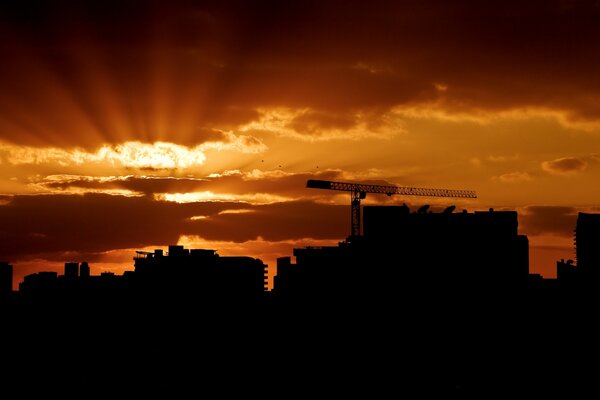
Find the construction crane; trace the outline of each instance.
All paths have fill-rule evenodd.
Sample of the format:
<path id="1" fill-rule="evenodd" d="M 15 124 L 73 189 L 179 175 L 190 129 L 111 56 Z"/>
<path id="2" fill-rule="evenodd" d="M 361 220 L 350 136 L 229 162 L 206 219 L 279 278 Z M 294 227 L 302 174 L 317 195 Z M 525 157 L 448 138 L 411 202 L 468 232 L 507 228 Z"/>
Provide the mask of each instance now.
<path id="1" fill-rule="evenodd" d="M 351 237 L 358 237 L 361 233 L 360 208 L 360 201 L 366 198 L 367 193 L 385 194 L 389 196 L 396 194 L 414 196 L 448 197 L 459 198 L 477 198 L 475 191 L 467 190 L 438 189 L 410 187 L 390 185 L 383 185 L 363 184 L 347 182 L 341 182 L 311 179 L 307 181 L 306 187 L 310 188 L 334 190 L 351 192 Z"/>

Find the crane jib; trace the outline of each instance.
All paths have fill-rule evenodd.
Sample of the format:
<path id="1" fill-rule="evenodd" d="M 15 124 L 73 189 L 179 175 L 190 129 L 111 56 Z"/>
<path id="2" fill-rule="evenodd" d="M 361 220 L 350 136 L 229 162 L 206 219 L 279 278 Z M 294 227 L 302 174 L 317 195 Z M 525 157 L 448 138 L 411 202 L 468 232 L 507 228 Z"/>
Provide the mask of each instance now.
<path id="1" fill-rule="evenodd" d="M 320 180 L 307 180 L 307 188 L 313 188 L 333 190 L 353 192 L 376 193 L 385 194 L 389 196 L 394 194 L 416 196 L 448 197 L 465 198 L 477 198 L 475 191 L 469 190 L 446 189 L 434 188 L 424 188 L 387 185 L 360 184 L 356 183 L 332 181 Z"/>
<path id="2" fill-rule="evenodd" d="M 460 198 L 477 198 L 475 191 L 469 190 L 438 189 L 432 188 L 427 188 L 407 187 L 391 185 L 378 185 L 344 182 L 320 180 L 314 180 L 312 179 L 307 181 L 307 188 L 325 189 L 330 190 L 346 191 L 351 193 L 351 239 L 361 235 L 360 200 L 365 198 L 367 193 L 380 193 L 390 196 L 394 194 L 413 196 L 447 197 Z"/>

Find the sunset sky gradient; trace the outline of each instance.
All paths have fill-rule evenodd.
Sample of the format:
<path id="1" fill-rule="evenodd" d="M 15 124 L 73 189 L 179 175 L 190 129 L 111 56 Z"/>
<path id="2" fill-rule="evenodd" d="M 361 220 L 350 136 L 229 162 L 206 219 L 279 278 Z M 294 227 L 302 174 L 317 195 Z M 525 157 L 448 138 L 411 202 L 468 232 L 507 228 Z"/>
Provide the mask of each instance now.
<path id="1" fill-rule="evenodd" d="M 409 198 L 369 195 L 363 204 L 453 205 L 471 212 L 493 208 L 519 211 L 519 231 L 530 239 L 530 272 L 554 278 L 556 260 L 574 258 L 573 232 L 578 211 L 600 212 L 600 1 L 292 1 L 119 1 L 1 2 L 0 13 L 0 260 L 14 264 L 15 288 L 24 275 L 42 270 L 61 271 L 65 261 L 89 261 L 93 273 L 132 270 L 135 250 L 151 250 L 173 244 L 218 250 L 220 255 L 247 255 L 263 259 L 273 275 L 276 257 L 291 256 L 293 247 L 337 244 L 350 232 L 350 194 L 305 188 L 308 178 L 439 188 L 476 190 L 478 199 Z"/>

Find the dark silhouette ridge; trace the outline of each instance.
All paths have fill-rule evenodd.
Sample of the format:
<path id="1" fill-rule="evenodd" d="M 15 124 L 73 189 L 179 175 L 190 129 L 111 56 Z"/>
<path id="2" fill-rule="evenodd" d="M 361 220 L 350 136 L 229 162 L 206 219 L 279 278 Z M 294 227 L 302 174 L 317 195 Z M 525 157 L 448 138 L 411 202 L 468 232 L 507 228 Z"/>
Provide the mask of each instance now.
<path id="1" fill-rule="evenodd" d="M 557 264 L 557 279 L 546 279 L 528 272 L 528 238 L 518 232 L 518 213 L 511 211 L 456 212 L 452 205 L 437 213 L 423 206 L 413 210 L 405 206 L 363 206 L 363 235 L 351 235 L 336 246 L 295 248 L 292 256 L 279 258 L 273 291 L 265 290 L 266 265 L 252 257 L 222 257 L 214 250 L 168 246 L 168 251 L 138 252 L 134 255 L 134 270 L 118 275 L 108 273 L 92 276 L 87 262 L 66 262 L 64 274 L 43 271 L 26 276 L 16 293 L 6 287 L 12 280 L 12 264 L 0 263 L 2 339 L 6 345 L 5 362 L 11 366 L 5 379 L 20 387 L 23 394 L 172 395 L 221 393 L 225 395 L 273 394 L 280 397 L 327 395 L 368 397 L 450 395 L 540 394 L 596 390 L 595 381 L 579 367 L 583 353 L 592 357 L 599 331 L 593 317 L 599 304 L 600 215 L 580 213 L 575 230 L 577 262 L 560 260 Z"/>

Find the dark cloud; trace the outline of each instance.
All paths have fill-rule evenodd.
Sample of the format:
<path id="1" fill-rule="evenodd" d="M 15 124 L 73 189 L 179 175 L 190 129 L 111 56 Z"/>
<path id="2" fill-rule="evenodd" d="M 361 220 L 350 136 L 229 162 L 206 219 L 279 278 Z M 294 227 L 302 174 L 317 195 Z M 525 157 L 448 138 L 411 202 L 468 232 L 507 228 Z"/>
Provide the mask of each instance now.
<path id="1" fill-rule="evenodd" d="M 257 172 L 256 177 L 251 174 L 234 173 L 199 179 L 195 178 L 151 177 L 139 177 L 130 176 L 112 180 L 101 180 L 88 177 L 66 176 L 62 179 L 55 177 L 39 182 L 48 188 L 68 190 L 70 188 L 99 189 L 124 189 L 146 194 L 163 193 L 184 193 L 198 191 L 211 191 L 215 193 L 240 194 L 266 193 L 297 198 L 307 197 L 322 194 L 311 189 L 306 189 L 306 183 L 308 179 L 340 180 L 340 171 L 325 171 L 313 174 L 305 173 L 285 175 L 279 175 L 272 172 Z"/>
<path id="2" fill-rule="evenodd" d="M 332 118 L 298 122 L 310 126 L 325 123 L 344 126 L 346 116 L 354 112 L 435 101 L 451 110 L 485 109 L 494 110 L 531 106 L 563 110 L 575 120 L 599 120 L 600 79 L 597 73 L 600 66 L 600 7 L 596 1 L 395 1 L 202 1 L 142 2 L 127 0 L 100 2 L 36 2 L 36 8 L 20 2 L 3 2 L 0 8 L 0 27 L 3 61 L 0 65 L 0 136 L 9 141 L 34 144 L 48 143 L 90 145 L 106 141 L 117 142 L 126 139 L 166 140 L 182 143 L 200 142 L 203 129 L 224 129 L 258 118 L 258 108 L 273 106 L 311 108 Z M 436 83 L 448 89 L 439 92 Z"/>
<path id="3" fill-rule="evenodd" d="M 73 251 L 84 252 L 97 252 L 115 249 L 141 247 L 156 243 L 175 243 L 188 218 L 194 215 L 212 215 L 224 209 L 235 209 L 243 207 L 238 203 L 205 203 L 183 204 L 153 201 L 149 198 L 130 198 L 118 196 L 88 194 L 83 196 L 71 195 L 20 196 L 14 196 L 9 204 L 0 206 L 0 252 L 2 258 L 11 259 L 25 255 L 31 255 L 44 253 Z"/>
<path id="4" fill-rule="evenodd" d="M 561 236 L 572 236 L 575 229 L 577 218 L 577 209 L 573 207 L 553 206 L 529 206 L 522 210 L 519 215 L 520 232 L 527 235 L 555 234 Z"/>
<path id="5" fill-rule="evenodd" d="M 127 176 L 112 180 L 104 180 L 81 176 L 65 176 L 61 179 L 55 175 L 52 179 L 41 180 L 40 184 L 50 189 L 59 189 L 67 191 L 75 188 L 104 190 L 117 189 L 123 189 L 132 191 L 138 193 L 150 194 L 157 193 L 179 193 L 200 190 L 209 180 L 189 178 L 159 177 L 137 177 Z"/>
<path id="6" fill-rule="evenodd" d="M 309 173 L 287 174 L 278 175 L 275 171 L 266 171 L 265 173 L 259 172 L 254 176 L 251 174 L 238 174 L 224 175 L 213 178 L 207 179 L 198 190 L 208 190 L 217 193 L 247 194 L 258 193 L 266 193 L 290 197 L 291 198 L 303 198 L 323 195 L 322 191 L 317 191 L 306 188 L 306 183 L 308 179 L 340 180 L 341 171 L 324 171 L 320 173 Z"/>
<path id="7" fill-rule="evenodd" d="M 343 240 L 349 232 L 350 206 L 320 204 L 308 202 L 286 202 L 251 207 L 252 212 L 240 213 L 225 213 L 206 219 L 196 221 L 189 234 L 198 235 L 210 240 L 229 240 L 240 242 L 257 239 L 259 237 L 267 241 L 278 241 L 308 238 L 315 239 L 336 239 Z"/>
<path id="8" fill-rule="evenodd" d="M 355 124 L 355 118 L 352 116 L 347 116 L 314 112 L 308 112 L 295 117 L 290 123 L 288 127 L 301 134 L 317 135 L 324 130 L 335 129 L 347 129 L 352 128 Z"/>
<path id="9" fill-rule="evenodd" d="M 66 192 L 82 189 L 99 192 L 118 189 L 141 193 L 150 196 L 160 193 L 175 193 L 212 192 L 217 198 L 220 194 L 240 196 L 240 200 L 252 202 L 244 195 L 263 194 L 283 197 L 292 200 L 329 200 L 333 195 L 346 194 L 350 204 L 350 194 L 345 192 L 308 188 L 306 187 L 308 179 L 316 179 L 334 181 L 347 181 L 375 185 L 395 185 L 389 181 L 381 179 L 349 179 L 345 178 L 342 171 L 332 170 L 326 170 L 317 173 L 279 174 L 275 171 L 243 173 L 237 172 L 203 178 L 182 178 L 150 176 L 140 177 L 129 176 L 108 180 L 102 180 L 83 176 L 79 177 L 68 175 L 60 179 L 57 175 L 38 183 L 49 189 L 60 189 Z M 422 203 L 421 199 L 410 198 L 395 196 L 369 195 L 368 202 L 375 204 L 398 204 L 404 202 L 409 205 L 413 202 L 417 204 Z"/>
<path id="10" fill-rule="evenodd" d="M 585 159 L 573 157 L 566 157 L 548 161 L 542 162 L 542 168 L 546 171 L 555 174 L 570 174 L 582 171 L 586 169 L 588 165 L 588 163 Z"/>
<path id="11" fill-rule="evenodd" d="M 139 248 L 156 245 L 166 245 L 176 243 L 180 235 L 197 235 L 208 240 L 247 241 L 261 237 L 266 240 L 283 240 L 301 238 L 330 239 L 344 239 L 349 218 L 349 208 L 345 206 L 324 205 L 305 202 L 294 202 L 255 206 L 246 203 L 214 202 L 180 204 L 171 202 L 155 201 L 147 197 L 127 197 L 93 194 L 81 195 L 14 196 L 11 202 L 0 207 L 0 259 L 13 262 L 21 258 L 29 259 L 42 255 L 48 259 L 56 259 L 71 253 L 87 255 L 94 259 L 93 254 L 109 250 Z M 252 211 L 243 213 L 219 213 L 225 210 L 248 209 Z M 192 216 L 204 216 L 209 218 L 191 221 Z"/>

